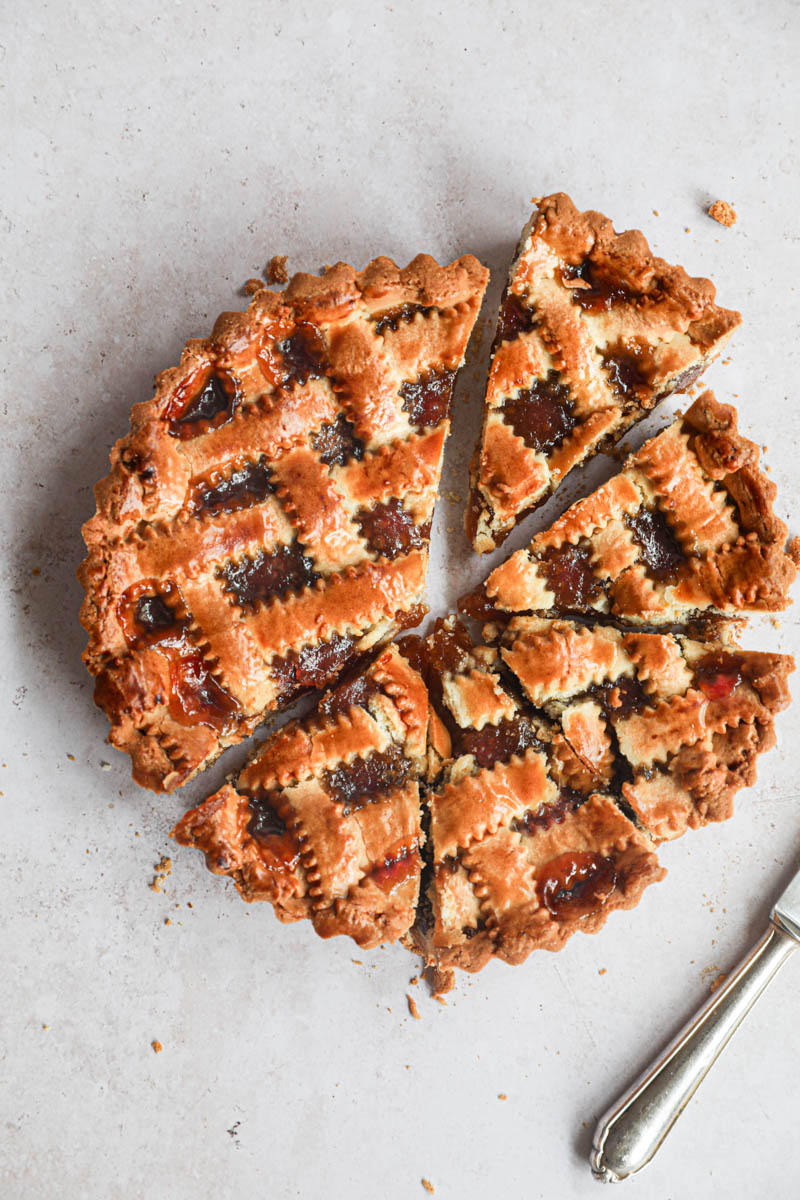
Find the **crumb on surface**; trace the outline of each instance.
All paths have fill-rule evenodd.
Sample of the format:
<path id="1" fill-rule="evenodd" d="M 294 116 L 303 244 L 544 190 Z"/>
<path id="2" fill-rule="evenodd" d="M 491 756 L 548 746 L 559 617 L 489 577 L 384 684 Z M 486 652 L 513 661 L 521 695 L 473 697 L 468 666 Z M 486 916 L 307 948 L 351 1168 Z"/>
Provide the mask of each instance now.
<path id="1" fill-rule="evenodd" d="M 502 1101 L 506 1101 L 508 1098 L 506 1093 L 499 1093 L 497 1098 Z"/>
<path id="2" fill-rule="evenodd" d="M 721 972 L 715 979 L 710 982 L 709 987 L 710 992 L 714 992 L 724 983 L 727 978 L 727 972 Z"/>
<path id="3" fill-rule="evenodd" d="M 162 1044 L 157 1038 L 151 1042 L 151 1046 L 154 1052 L 154 1053 L 158 1054 L 162 1052 L 163 1048 Z"/>
<path id="4" fill-rule="evenodd" d="M 607 968 L 602 968 L 598 969 L 598 975 L 603 975 L 607 972 Z"/>
<path id="5" fill-rule="evenodd" d="M 718 223 L 726 227 L 731 227 L 736 223 L 737 219 L 736 213 L 732 205 L 726 201 L 718 200 L 710 205 L 707 211 L 709 216 Z"/>
<path id="6" fill-rule="evenodd" d="M 652 210 L 654 216 L 658 217 L 660 214 L 659 215 L 659 210 L 653 209 L 655 210 Z"/>
<path id="7" fill-rule="evenodd" d="M 351 962 L 356 965 L 363 965 L 363 964 L 362 960 L 357 959 L 353 958 Z"/>
<path id="8" fill-rule="evenodd" d="M 419 1012 L 414 998 L 409 994 L 407 994 L 407 1000 L 409 1012 L 412 1018 L 416 1020 L 421 1020 L 421 1016 Z"/>
<path id="9" fill-rule="evenodd" d="M 436 1002 L 443 1006 L 447 1007 L 447 1001 L 443 995 L 435 993 L 433 997 Z"/>
<path id="10" fill-rule="evenodd" d="M 155 892 L 161 892 L 164 879 L 170 874 L 172 867 L 172 861 L 170 857 L 162 855 L 155 868 L 155 875 L 148 887 Z"/>
<path id="11" fill-rule="evenodd" d="M 419 982 L 419 977 L 415 975 L 409 981 L 409 986 L 417 986 Z"/>
<path id="12" fill-rule="evenodd" d="M 434 1194 L 435 1189 L 433 1185 L 427 1178 L 423 1177 L 421 1180 L 421 1183 L 424 1189 L 430 1194 Z"/>
<path id="13" fill-rule="evenodd" d="M 288 256 L 275 255 L 269 261 L 265 269 L 265 276 L 268 282 L 272 284 L 284 284 L 288 282 L 287 261 Z"/>

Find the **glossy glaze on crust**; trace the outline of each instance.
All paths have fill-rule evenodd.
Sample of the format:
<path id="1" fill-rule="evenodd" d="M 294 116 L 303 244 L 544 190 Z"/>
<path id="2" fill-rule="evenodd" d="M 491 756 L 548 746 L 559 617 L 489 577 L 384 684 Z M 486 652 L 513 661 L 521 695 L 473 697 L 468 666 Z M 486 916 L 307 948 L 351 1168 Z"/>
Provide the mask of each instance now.
<path id="1" fill-rule="evenodd" d="M 400 270 L 388 258 L 378 258 L 358 274 L 341 262 L 318 276 L 296 275 L 282 293 L 255 284 L 247 312 L 222 314 L 209 339 L 188 342 L 179 367 L 160 373 L 154 398 L 133 408 L 130 433 L 112 448 L 110 474 L 96 487 L 97 513 L 83 528 L 88 554 L 79 573 L 86 592 L 81 618 L 90 638 L 84 660 L 97 681 L 96 700 L 111 719 L 111 742 L 131 755 L 136 782 L 158 790 L 173 790 L 214 759 L 223 748 L 249 734 L 265 715 L 309 689 L 327 685 L 357 658 L 421 619 L 428 538 L 449 422 L 449 395 L 486 287 L 487 271 L 469 255 L 443 268 L 425 255 Z M 155 606 L 166 596 L 176 612 L 175 627 L 158 635 L 137 619 L 139 600 Z"/>
<path id="2" fill-rule="evenodd" d="M 521 517 L 548 498 L 573 467 L 612 445 L 666 395 L 688 388 L 720 352 L 741 320 L 738 313 L 716 306 L 713 284 L 652 255 L 644 236 L 638 230 L 617 234 L 609 219 L 594 211 L 579 212 L 564 193 L 540 199 L 522 236 L 503 297 L 487 386 L 483 426 L 471 466 L 471 496 L 466 518 L 467 533 L 479 553 L 494 551 Z"/>
<path id="3" fill-rule="evenodd" d="M 312 715 L 286 725 L 257 751 L 237 778 L 183 817 L 172 834 L 180 843 L 201 849 L 211 872 L 232 878 L 245 901 L 270 900 L 279 919 L 284 922 L 309 918 L 320 936 L 349 935 L 363 948 L 398 939 L 412 926 L 418 901 L 423 835 L 420 817 L 420 779 L 424 771 L 427 737 L 427 693 L 421 678 L 393 646 L 388 648 L 368 668 L 327 694 Z"/>
<path id="4" fill-rule="evenodd" d="M 461 601 L 464 610 L 479 618 L 501 623 L 512 615 L 526 613 L 555 616 L 581 612 L 633 624 L 684 624 L 704 615 L 736 616 L 748 611 L 777 612 L 789 605 L 788 591 L 797 573 L 798 541 L 787 544 L 787 527 L 773 512 L 776 487 L 758 468 L 759 448 L 738 433 L 735 409 L 717 402 L 709 391 L 697 398 L 686 413 L 627 459 L 624 469 L 586 498 L 571 505 L 560 518 L 497 568 L 479 588 Z"/>

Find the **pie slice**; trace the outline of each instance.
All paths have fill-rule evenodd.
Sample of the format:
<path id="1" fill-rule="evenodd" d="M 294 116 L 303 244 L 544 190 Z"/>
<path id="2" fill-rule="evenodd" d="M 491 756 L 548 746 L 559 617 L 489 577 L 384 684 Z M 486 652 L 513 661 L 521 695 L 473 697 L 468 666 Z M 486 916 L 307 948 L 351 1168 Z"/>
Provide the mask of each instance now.
<path id="1" fill-rule="evenodd" d="M 545 501 L 573 467 L 612 445 L 666 395 L 686 389 L 721 351 L 740 322 L 740 314 L 714 305 L 715 287 L 706 279 L 689 277 L 683 268 L 653 256 L 643 235 L 636 230 L 617 235 L 608 219 L 594 211 L 579 213 L 567 195 L 558 193 L 540 200 L 522 236 L 503 296 L 487 386 L 483 428 L 471 467 L 471 499 L 466 518 L 467 533 L 479 553 L 496 549 L 524 514 Z"/>
<path id="2" fill-rule="evenodd" d="M 172 833 L 179 843 L 202 849 L 211 872 L 231 877 L 245 901 L 270 900 L 278 918 L 286 923 L 308 917 L 321 937 L 347 933 L 363 948 L 400 938 L 413 924 L 418 900 L 421 865 L 420 779 L 425 771 L 428 714 L 427 692 L 420 676 L 392 645 L 365 671 L 327 693 L 311 716 L 293 721 L 268 740 L 236 779 L 184 816 Z"/>
<path id="3" fill-rule="evenodd" d="M 377 258 L 358 274 L 341 262 L 320 276 L 296 275 L 283 293 L 255 284 L 247 312 L 221 315 L 210 338 L 188 342 L 179 366 L 158 376 L 154 399 L 133 408 L 131 432 L 112 448 L 110 474 L 96 487 L 97 513 L 83 528 L 88 554 L 79 573 L 87 595 L 80 616 L 90 638 L 84 658 L 96 681 L 95 699 L 111 720 L 110 741 L 132 756 L 135 781 L 156 790 L 172 791 L 213 760 L 224 747 L 251 733 L 267 712 L 284 707 L 302 693 L 327 685 L 360 656 L 421 619 L 428 543 L 455 380 L 489 275 L 471 255 L 444 267 L 421 255 L 401 271 L 389 258 Z"/>
<path id="4" fill-rule="evenodd" d="M 712 821 L 722 821 L 733 815 L 733 798 L 739 789 L 755 783 L 757 755 L 775 745 L 774 718 L 789 705 L 788 674 L 795 668 L 792 656 L 744 650 L 728 641 L 701 642 L 669 633 L 630 631 L 529 617 L 514 617 L 503 631 L 499 649 L 502 662 L 531 704 L 548 715 L 583 765 L 596 776 L 599 786 L 622 799 L 627 812 L 656 840 L 670 839 Z"/>
<path id="5" fill-rule="evenodd" d="M 602 926 L 611 910 L 634 907 L 648 884 L 663 878 L 650 837 L 633 823 L 601 787 L 598 774 L 577 755 L 557 725 L 527 702 L 496 648 L 473 646 L 465 630 L 449 617 L 411 656 L 425 672 L 432 703 L 429 738 L 430 826 L 427 869 L 419 918 L 412 935 L 414 945 L 440 973 L 454 967 L 477 972 L 494 956 L 518 964 L 535 948 L 558 950 L 575 931 L 594 932 Z"/>
<path id="6" fill-rule="evenodd" d="M 688 412 L 629 457 L 623 470 L 586 498 L 571 505 L 554 523 L 492 572 L 481 586 L 462 600 L 462 609 L 477 618 L 502 623 L 514 614 L 562 615 L 596 614 L 634 624 L 687 623 L 715 614 L 729 617 L 748 611 L 773 612 L 785 609 L 800 557 L 800 538 L 786 545 L 787 527 L 773 513 L 775 486 L 758 468 L 759 448 L 738 433 L 735 409 L 718 403 L 709 391 L 693 402 Z"/>

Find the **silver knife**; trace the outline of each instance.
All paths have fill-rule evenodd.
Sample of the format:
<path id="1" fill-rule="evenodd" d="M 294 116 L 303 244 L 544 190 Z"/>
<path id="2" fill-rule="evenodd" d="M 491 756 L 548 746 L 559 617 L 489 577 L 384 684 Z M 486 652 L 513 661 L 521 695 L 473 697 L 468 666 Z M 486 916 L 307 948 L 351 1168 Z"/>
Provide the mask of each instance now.
<path id="1" fill-rule="evenodd" d="M 641 1170 L 650 1162 L 701 1082 L 757 999 L 800 941 L 800 870 L 774 905 L 766 932 L 721 988 L 680 1031 L 660 1056 L 602 1117 L 595 1132 L 591 1157 L 592 1173 L 603 1182 L 619 1182 Z"/>

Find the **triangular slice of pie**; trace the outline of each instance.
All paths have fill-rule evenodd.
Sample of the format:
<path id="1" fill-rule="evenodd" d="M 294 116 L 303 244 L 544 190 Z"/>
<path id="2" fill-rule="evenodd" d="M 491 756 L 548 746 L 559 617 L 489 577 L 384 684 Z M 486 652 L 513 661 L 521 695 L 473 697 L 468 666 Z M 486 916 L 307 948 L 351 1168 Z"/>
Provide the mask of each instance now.
<path id="1" fill-rule="evenodd" d="M 772 512 L 776 486 L 758 469 L 759 448 L 738 433 L 736 412 L 706 392 L 691 405 L 688 412 L 628 457 L 624 469 L 582 501 L 575 502 L 552 525 L 493 571 L 484 583 L 461 601 L 464 611 L 478 618 L 500 624 L 514 614 L 548 615 L 595 614 L 635 624 L 687 623 L 715 614 L 730 617 L 747 612 L 776 612 L 788 606 L 788 590 L 797 573 L 800 543 L 796 538 L 787 546 L 787 526 Z"/>
<path id="2" fill-rule="evenodd" d="M 596 932 L 614 909 L 634 907 L 647 885 L 663 877 L 650 838 L 622 811 L 590 765 L 581 760 L 556 723 L 529 703 L 496 649 L 473 645 L 465 630 L 449 617 L 417 650 L 415 660 L 425 672 L 431 698 L 428 805 L 430 824 L 420 915 L 412 934 L 413 944 L 441 974 L 454 967 L 477 972 L 493 957 L 520 964 L 533 949 L 558 950 L 575 931 Z M 449 984 L 440 978 L 441 991 Z"/>
<path id="3" fill-rule="evenodd" d="M 96 487 L 97 513 L 83 529 L 89 553 L 79 572 L 87 594 L 80 618 L 90 635 L 85 661 L 97 679 L 95 699 L 111 719 L 111 742 L 132 756 L 134 778 L 146 787 L 169 791 L 184 783 L 229 745 L 252 732 L 266 713 L 334 680 L 349 664 L 422 617 L 429 537 L 454 384 L 487 282 L 488 272 L 470 255 L 444 267 L 421 255 L 401 271 L 389 258 L 377 258 L 359 273 L 341 262 L 318 276 L 296 275 L 283 293 L 258 285 L 247 312 L 221 315 L 210 338 L 188 342 L 179 367 L 159 375 L 154 399 L 133 408 L 131 432 L 112 448 L 110 474 Z"/>
<path id="4" fill-rule="evenodd" d="M 775 744 L 774 718 L 789 705 L 788 675 L 795 668 L 792 656 L 746 650 L 729 641 L 699 641 L 669 633 L 629 631 L 528 617 L 516 617 L 504 629 L 498 650 L 504 667 L 530 704 L 547 714 L 586 769 L 595 776 L 600 787 L 615 794 L 630 815 L 658 841 L 673 838 L 692 828 L 731 817 L 735 792 L 755 782 L 757 756 Z"/>
<path id="5" fill-rule="evenodd" d="M 309 918 L 320 936 L 347 934 L 364 948 L 395 940 L 407 932 L 416 917 L 421 867 L 420 779 L 424 777 L 429 703 L 424 682 L 393 645 L 381 653 L 368 669 L 326 693 L 312 715 L 291 722 L 267 741 L 236 779 L 184 816 L 173 832 L 178 842 L 202 849 L 211 872 L 231 877 L 245 901 L 269 900 L 281 922 Z"/>
<path id="6" fill-rule="evenodd" d="M 664 397 L 687 388 L 717 356 L 740 321 L 739 314 L 715 305 L 715 289 L 709 280 L 689 277 L 683 268 L 653 256 L 643 235 L 638 230 L 616 234 L 609 219 L 594 211 L 580 213 L 564 193 L 540 199 L 522 236 L 503 296 L 487 386 L 483 426 L 471 467 L 471 499 L 466 518 L 467 533 L 479 553 L 495 550 L 523 515 L 546 500 L 573 467 L 612 445 Z"/>

